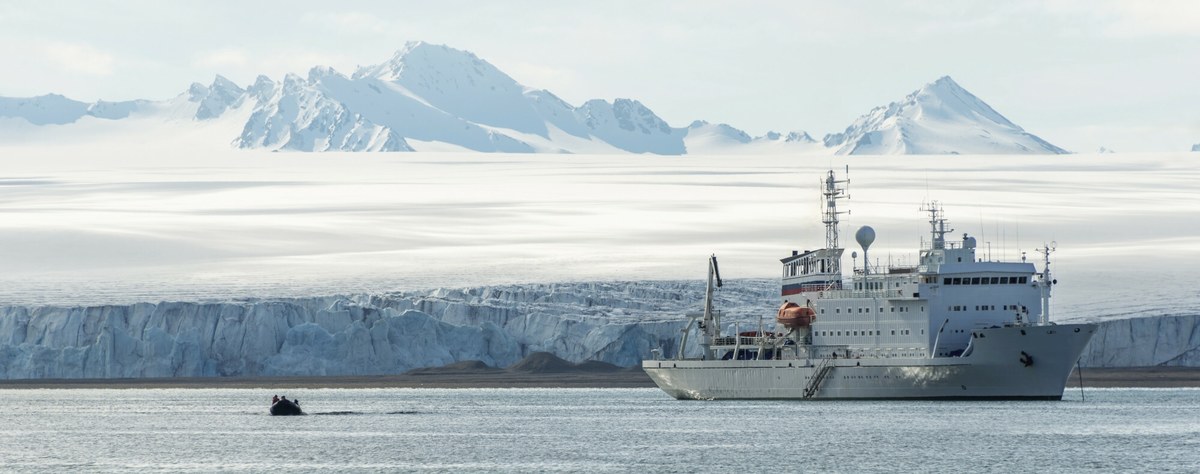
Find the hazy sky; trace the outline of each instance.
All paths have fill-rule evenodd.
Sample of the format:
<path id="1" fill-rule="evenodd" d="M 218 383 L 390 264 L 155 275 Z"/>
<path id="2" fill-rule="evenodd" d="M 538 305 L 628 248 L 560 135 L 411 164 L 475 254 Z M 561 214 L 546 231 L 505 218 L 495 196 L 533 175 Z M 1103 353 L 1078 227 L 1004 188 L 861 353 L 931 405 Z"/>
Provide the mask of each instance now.
<path id="1" fill-rule="evenodd" d="M 245 86 L 261 73 L 276 78 L 322 64 L 350 74 L 357 66 L 382 62 L 409 40 L 424 40 L 474 52 L 529 87 L 548 89 L 576 106 L 591 98 L 636 97 L 675 127 L 697 119 L 728 123 L 756 135 L 769 131 L 806 130 L 816 136 L 840 130 L 872 107 L 893 101 L 946 74 L 1017 124 L 1059 146 L 1079 152 L 1093 152 L 1102 145 L 1120 151 L 1185 151 L 1200 139 L 1200 2 L 1192 0 L 1120 1 L 858 1 L 816 2 L 686 1 L 523 2 L 133 1 L 0 1 L 0 96 L 19 97 L 55 92 L 80 100 L 164 99 L 183 92 L 191 82 L 208 82 L 219 73 Z"/>

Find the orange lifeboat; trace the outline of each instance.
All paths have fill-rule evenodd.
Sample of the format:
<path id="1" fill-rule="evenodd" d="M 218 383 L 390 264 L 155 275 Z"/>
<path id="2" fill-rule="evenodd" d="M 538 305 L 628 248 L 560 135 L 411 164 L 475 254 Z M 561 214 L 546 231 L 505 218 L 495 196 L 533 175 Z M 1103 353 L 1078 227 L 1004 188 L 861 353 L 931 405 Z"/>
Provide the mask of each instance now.
<path id="1" fill-rule="evenodd" d="M 808 327 L 815 319 L 815 313 L 813 309 L 809 307 L 804 307 L 792 302 L 787 302 L 780 307 L 777 317 L 777 322 L 788 328 Z"/>

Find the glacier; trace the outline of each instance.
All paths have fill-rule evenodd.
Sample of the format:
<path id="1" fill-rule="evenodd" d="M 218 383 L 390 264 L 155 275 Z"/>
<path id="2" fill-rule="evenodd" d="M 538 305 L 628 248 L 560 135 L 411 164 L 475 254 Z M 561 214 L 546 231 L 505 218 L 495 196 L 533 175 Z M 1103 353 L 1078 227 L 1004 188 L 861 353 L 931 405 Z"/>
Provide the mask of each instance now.
<path id="1" fill-rule="evenodd" d="M 659 347 L 668 355 L 676 353 L 686 313 L 696 311 L 703 296 L 703 283 L 696 281 L 546 283 L 397 292 L 381 294 L 204 302 L 173 302 L 86 306 L 0 306 L 0 379 L 346 375 L 391 374 L 467 360 L 479 360 L 491 366 L 506 367 L 534 352 L 550 352 L 571 362 L 594 360 L 633 367 Z M 1166 316 L 1105 321 L 1080 362 L 1084 367 L 1113 367 L 1167 365 L 1200 366 L 1200 316 Z M 776 296 L 774 280 L 747 280 L 718 291 L 715 303 L 725 310 L 727 331 L 758 328 Z"/>

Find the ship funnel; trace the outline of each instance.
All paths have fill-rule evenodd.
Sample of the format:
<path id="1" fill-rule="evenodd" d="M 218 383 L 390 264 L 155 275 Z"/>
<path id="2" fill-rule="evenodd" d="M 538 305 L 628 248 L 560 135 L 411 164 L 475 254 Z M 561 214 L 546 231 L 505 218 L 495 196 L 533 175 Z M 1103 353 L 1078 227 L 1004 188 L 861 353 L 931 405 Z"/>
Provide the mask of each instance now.
<path id="1" fill-rule="evenodd" d="M 855 235 L 856 240 L 863 249 L 864 263 L 864 273 L 869 273 L 870 262 L 868 255 L 868 250 L 870 246 L 874 241 L 876 236 L 874 229 L 869 226 L 863 226 L 858 229 Z"/>

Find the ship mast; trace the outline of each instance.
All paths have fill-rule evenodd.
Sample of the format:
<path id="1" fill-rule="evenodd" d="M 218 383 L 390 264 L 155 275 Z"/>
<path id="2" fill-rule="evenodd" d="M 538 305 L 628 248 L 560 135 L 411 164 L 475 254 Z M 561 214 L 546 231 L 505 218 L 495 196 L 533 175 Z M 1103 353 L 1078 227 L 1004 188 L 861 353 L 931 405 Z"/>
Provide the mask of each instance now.
<path id="1" fill-rule="evenodd" d="M 841 186 L 849 183 L 849 179 L 837 180 L 833 170 L 829 170 L 827 176 L 822 182 L 824 206 L 822 222 L 826 225 L 826 249 L 839 249 L 839 232 L 838 227 L 840 214 L 848 214 L 848 211 L 837 211 L 836 200 L 848 198 L 845 186 Z M 848 177 L 848 165 L 845 171 Z"/>
<path id="2" fill-rule="evenodd" d="M 1057 282 L 1051 276 L 1050 265 L 1050 254 L 1056 250 L 1056 241 L 1049 244 L 1044 244 L 1043 248 L 1037 249 L 1037 252 L 1043 254 L 1043 267 L 1038 284 L 1041 294 L 1041 301 L 1042 309 L 1040 319 L 1040 324 L 1045 325 L 1049 320 L 1050 306 L 1049 302 L 1051 290 L 1051 286 Z"/>
<path id="3" fill-rule="evenodd" d="M 931 236 L 931 244 L 930 248 L 933 250 L 941 250 L 945 249 L 945 234 L 955 231 L 952 229 L 946 230 L 946 222 L 943 211 L 937 201 L 931 201 L 926 207 L 922 209 L 930 214 Z"/>

